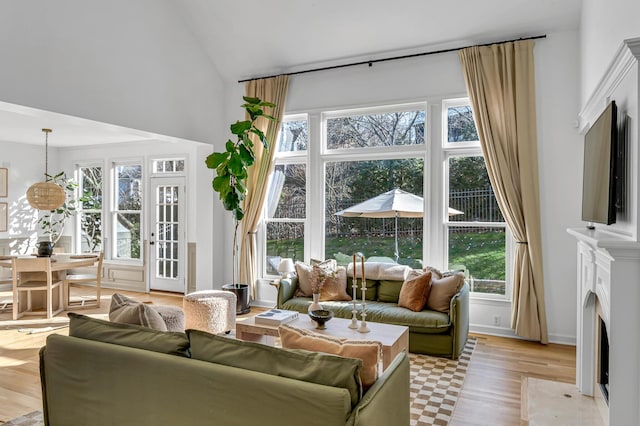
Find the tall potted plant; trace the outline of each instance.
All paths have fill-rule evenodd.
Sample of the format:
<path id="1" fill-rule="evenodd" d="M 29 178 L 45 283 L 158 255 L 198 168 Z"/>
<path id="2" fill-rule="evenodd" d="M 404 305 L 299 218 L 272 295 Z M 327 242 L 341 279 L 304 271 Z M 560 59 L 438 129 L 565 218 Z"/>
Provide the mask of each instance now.
<path id="1" fill-rule="evenodd" d="M 236 275 L 238 268 L 238 230 L 244 215 L 242 204 L 248 192 L 246 185 L 248 174 L 248 168 L 255 163 L 254 138 L 262 143 L 265 149 L 269 149 L 265 134 L 254 124 L 261 116 L 270 121 L 276 118 L 264 113 L 263 107 L 274 107 L 275 105 L 257 98 L 243 96 L 244 103 L 240 106 L 246 111 L 249 120 L 237 121 L 230 125 L 230 129 L 235 138 L 227 140 L 224 151 L 214 152 L 205 159 L 207 167 L 216 171 L 216 176 L 212 182 L 213 190 L 218 193 L 224 207 L 228 211 L 232 212 L 234 223 L 234 232 L 232 252 L 233 265 L 232 278 L 232 284 L 222 285 L 224 290 L 233 291 L 237 297 L 236 313 L 241 314 L 249 312 L 249 284 L 241 284 L 236 282 Z"/>

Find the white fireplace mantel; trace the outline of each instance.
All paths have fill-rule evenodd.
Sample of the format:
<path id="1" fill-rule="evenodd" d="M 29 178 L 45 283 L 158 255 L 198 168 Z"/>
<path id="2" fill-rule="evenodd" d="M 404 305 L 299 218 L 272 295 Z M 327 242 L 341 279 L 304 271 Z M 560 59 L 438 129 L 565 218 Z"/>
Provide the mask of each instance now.
<path id="1" fill-rule="evenodd" d="M 606 325 L 609 339 L 609 394 L 608 425 L 637 425 L 640 418 L 640 320 L 640 242 L 605 231 L 575 228 L 567 231 L 578 239 L 577 322 L 576 373 L 576 385 L 581 393 L 593 396 L 596 382 L 597 320 L 596 300 L 600 304 L 602 318 Z"/>

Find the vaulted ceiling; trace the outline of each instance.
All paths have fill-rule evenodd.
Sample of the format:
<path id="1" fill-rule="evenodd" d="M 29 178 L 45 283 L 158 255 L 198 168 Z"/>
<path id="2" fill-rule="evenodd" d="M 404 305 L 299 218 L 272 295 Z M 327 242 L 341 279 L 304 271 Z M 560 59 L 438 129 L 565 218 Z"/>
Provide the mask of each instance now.
<path id="1" fill-rule="evenodd" d="M 401 0 L 397 1 L 363 0 L 252 0 L 239 1 L 179 0 L 176 7 L 224 78 L 233 80 L 294 70 L 320 63 L 347 61 L 357 57 L 369 59 L 396 54 L 400 51 L 430 50 L 434 48 L 455 47 L 567 30 L 578 29 L 582 0 Z"/>
<path id="2" fill-rule="evenodd" d="M 300 70 L 321 65 L 330 65 L 461 46 L 578 29 L 582 0 L 401 0 L 395 1 L 363 0 L 167 0 L 154 2 L 152 7 L 169 8 L 179 25 L 184 25 L 225 81 L 230 84 L 240 79 Z M 50 127 L 66 129 L 68 137 L 57 139 L 54 132 L 50 141 L 52 147 L 143 140 L 154 136 L 146 133 L 21 107 L 0 103 L 0 140 L 41 144 L 40 128 L 45 120 Z"/>

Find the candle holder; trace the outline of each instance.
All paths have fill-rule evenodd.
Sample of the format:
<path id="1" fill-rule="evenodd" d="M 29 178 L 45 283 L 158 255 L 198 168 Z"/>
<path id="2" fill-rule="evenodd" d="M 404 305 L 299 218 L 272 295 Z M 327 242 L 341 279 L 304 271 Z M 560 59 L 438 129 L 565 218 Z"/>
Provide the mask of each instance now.
<path id="1" fill-rule="evenodd" d="M 362 285 L 361 289 L 362 297 L 362 307 L 361 316 L 362 322 L 361 320 L 360 327 L 356 330 L 361 333 L 366 333 L 371 331 L 367 326 L 366 321 L 366 289 L 367 291 L 366 285 L 366 281 L 364 269 L 364 256 L 362 256 Z"/>
<path id="2" fill-rule="evenodd" d="M 353 300 L 352 317 L 351 323 L 349 324 L 348 328 L 353 329 L 358 329 L 357 310 L 357 299 L 356 295 L 357 287 L 357 275 L 356 270 L 357 272 L 356 254 L 353 254 L 353 258 L 352 289 L 353 294 L 352 299 Z"/>

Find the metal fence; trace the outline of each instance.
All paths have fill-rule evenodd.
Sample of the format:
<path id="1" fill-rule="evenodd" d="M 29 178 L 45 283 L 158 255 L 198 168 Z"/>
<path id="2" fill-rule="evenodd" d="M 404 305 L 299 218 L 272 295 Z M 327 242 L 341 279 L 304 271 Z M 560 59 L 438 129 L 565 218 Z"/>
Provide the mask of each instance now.
<path id="1" fill-rule="evenodd" d="M 493 189 L 489 188 L 451 192 L 449 198 L 449 204 L 451 208 L 461 211 L 462 214 L 449 216 L 449 220 L 455 222 L 473 222 L 477 221 L 490 222 L 503 222 L 504 219 L 498 206 Z M 328 237 L 370 236 L 391 237 L 395 234 L 395 218 L 389 218 L 383 219 L 339 217 L 332 214 L 326 217 L 325 232 Z M 398 221 L 398 236 L 403 237 L 422 237 L 422 218 L 409 219 L 405 218 Z M 278 205 L 276 216 L 280 218 L 297 218 L 304 217 L 306 205 L 303 201 Z M 341 200 L 328 200 L 328 205 L 332 207 L 331 210 L 339 211 L 366 200 L 361 198 L 350 198 Z M 283 234 L 276 232 L 269 235 L 269 239 L 286 239 L 291 237 L 291 233 L 286 231 L 286 227 L 282 227 Z"/>

